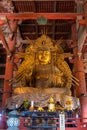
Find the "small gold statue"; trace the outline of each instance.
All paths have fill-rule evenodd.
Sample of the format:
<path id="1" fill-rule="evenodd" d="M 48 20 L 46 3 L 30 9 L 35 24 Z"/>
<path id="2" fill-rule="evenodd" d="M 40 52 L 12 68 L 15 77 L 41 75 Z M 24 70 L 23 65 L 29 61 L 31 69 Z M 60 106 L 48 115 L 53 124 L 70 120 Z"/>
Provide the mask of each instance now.
<path id="1" fill-rule="evenodd" d="M 56 110 L 55 107 L 55 102 L 53 98 L 54 97 L 50 97 L 49 102 L 48 111 L 52 111 L 52 112 Z"/>
<path id="2" fill-rule="evenodd" d="M 41 106 L 39 106 L 37 110 L 38 111 L 44 111 L 44 108 Z"/>
<path id="3" fill-rule="evenodd" d="M 66 108 L 69 112 L 70 109 L 71 111 L 73 107 L 73 101 L 71 100 L 67 100 L 65 104 Z"/>

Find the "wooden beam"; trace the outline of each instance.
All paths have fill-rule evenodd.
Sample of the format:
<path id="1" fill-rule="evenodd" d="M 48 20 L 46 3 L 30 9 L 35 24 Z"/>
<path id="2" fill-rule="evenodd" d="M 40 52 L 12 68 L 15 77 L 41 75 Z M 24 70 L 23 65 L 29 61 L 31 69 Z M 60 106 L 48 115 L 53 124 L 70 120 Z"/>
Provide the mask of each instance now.
<path id="1" fill-rule="evenodd" d="M 74 22 L 72 20 L 71 24 L 68 20 L 68 23 L 64 22 L 59 23 L 55 23 L 55 26 L 66 26 L 67 24 L 70 25 Z M 31 23 L 27 24 L 29 23 L 25 24 L 27 23 L 22 23 L 21 27 L 23 24 L 23 28 L 25 26 L 29 27 L 27 26 L 34 26 L 35 28 L 35 23 Z M 53 26 L 53 22 L 49 23 L 49 22 L 45 25 L 49 26 Z M 40 24 L 39 26 L 41 26 Z"/>
<path id="2" fill-rule="evenodd" d="M 30 40 L 29 38 L 29 42 L 26 38 L 26 40 L 21 40 L 19 41 L 23 44 L 32 44 L 36 41 L 34 40 Z M 71 44 L 71 42 L 74 42 L 70 39 L 65 39 L 67 40 L 61 40 L 64 42 Z M 56 40 L 58 39 L 55 40 L 58 41 L 60 39 Z"/>
<path id="3" fill-rule="evenodd" d="M 82 25 L 86 25 L 86 23 L 85 19 L 83 20 L 78 20 L 79 24 Z"/>
<path id="4" fill-rule="evenodd" d="M 8 18 L 6 19 L 14 20 L 12 19 L 19 20 L 30 20 L 28 19 L 32 20 L 36 20 L 37 18 L 42 16 L 48 19 L 53 20 L 63 19 L 68 20 L 69 19 L 74 20 L 78 17 L 76 16 L 81 16 L 79 15 L 83 16 L 83 12 L 82 14 L 80 13 L 35 13 L 32 12 L 28 13 L 0 13 L 0 16 L 5 16 Z"/>
<path id="5" fill-rule="evenodd" d="M 55 35 L 61 34 L 59 35 L 65 35 L 71 33 L 68 31 L 66 32 L 56 32 Z M 21 34 L 26 35 L 35 35 L 37 33 L 35 32 L 31 32 L 33 33 L 28 32 L 24 32 Z M 49 32 L 46 34 L 50 35 L 54 33 L 53 32 Z M 43 33 L 38 33 L 40 35 Z"/>

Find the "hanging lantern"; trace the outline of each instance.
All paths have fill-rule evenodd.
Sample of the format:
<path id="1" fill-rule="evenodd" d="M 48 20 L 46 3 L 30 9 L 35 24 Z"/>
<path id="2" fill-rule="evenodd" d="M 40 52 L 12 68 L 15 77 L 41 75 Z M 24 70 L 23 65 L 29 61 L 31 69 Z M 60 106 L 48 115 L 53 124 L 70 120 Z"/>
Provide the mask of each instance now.
<path id="1" fill-rule="evenodd" d="M 39 25 L 46 25 L 47 23 L 47 18 L 46 18 L 42 16 L 38 18 L 36 19 L 38 20 L 36 20 Z"/>
<path id="2" fill-rule="evenodd" d="M 15 110 L 11 111 L 8 115 L 9 119 L 8 117 L 7 123 L 8 129 L 6 130 L 19 130 L 18 126 L 20 125 L 20 120 L 18 119 L 19 115 L 19 113 Z"/>

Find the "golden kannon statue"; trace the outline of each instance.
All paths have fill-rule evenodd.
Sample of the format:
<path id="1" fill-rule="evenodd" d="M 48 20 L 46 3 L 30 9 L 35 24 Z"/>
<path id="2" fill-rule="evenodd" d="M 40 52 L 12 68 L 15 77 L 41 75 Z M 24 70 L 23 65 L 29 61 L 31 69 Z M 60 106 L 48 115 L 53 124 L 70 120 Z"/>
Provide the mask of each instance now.
<path id="1" fill-rule="evenodd" d="M 17 88 L 14 89 L 14 94 L 18 95 L 19 97 L 19 94 L 23 96 L 21 97 L 25 97 L 29 99 L 29 101 L 34 100 L 36 106 L 42 105 L 40 106 L 46 106 L 48 102 L 50 96 L 54 97 L 56 101 L 61 101 L 61 97 L 65 95 L 71 96 L 71 92 L 70 87 L 71 89 L 72 84 L 77 84 L 77 79 L 74 77 L 73 76 L 71 71 L 66 61 L 65 62 L 65 58 L 71 56 L 71 54 L 69 53 L 65 53 L 58 43 L 62 42 L 59 40 L 57 43 L 51 39 L 48 36 L 44 35 L 43 35 L 35 41 L 35 43 L 29 45 L 26 49 L 24 53 L 19 53 L 19 58 L 23 59 L 22 60 L 22 62 L 19 67 L 18 70 L 17 74 L 14 80 L 14 81 L 17 85 Z"/>

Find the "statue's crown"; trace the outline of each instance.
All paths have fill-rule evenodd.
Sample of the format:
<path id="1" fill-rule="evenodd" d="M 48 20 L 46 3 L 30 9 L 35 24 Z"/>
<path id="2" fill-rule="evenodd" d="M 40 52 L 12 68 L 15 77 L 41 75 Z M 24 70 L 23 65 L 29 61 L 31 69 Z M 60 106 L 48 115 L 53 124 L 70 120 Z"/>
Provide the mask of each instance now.
<path id="1" fill-rule="evenodd" d="M 32 43 L 27 49 L 26 52 L 30 51 L 31 52 L 36 52 L 40 50 L 49 50 L 53 52 L 57 52 L 58 50 L 62 51 L 61 47 L 58 46 L 58 44 L 54 44 L 53 40 L 49 37 L 47 35 L 43 34 L 42 36 L 37 39 L 36 40 L 33 45 Z"/>
<path id="2" fill-rule="evenodd" d="M 27 51 L 37 52 L 39 50 L 44 50 L 57 51 L 58 48 L 57 45 L 53 45 L 53 43 L 52 39 L 48 37 L 48 36 L 43 34 L 43 35 L 36 40 L 34 44 L 29 46 L 27 49 Z M 31 46 L 31 47 L 30 48 L 30 46 Z"/>

